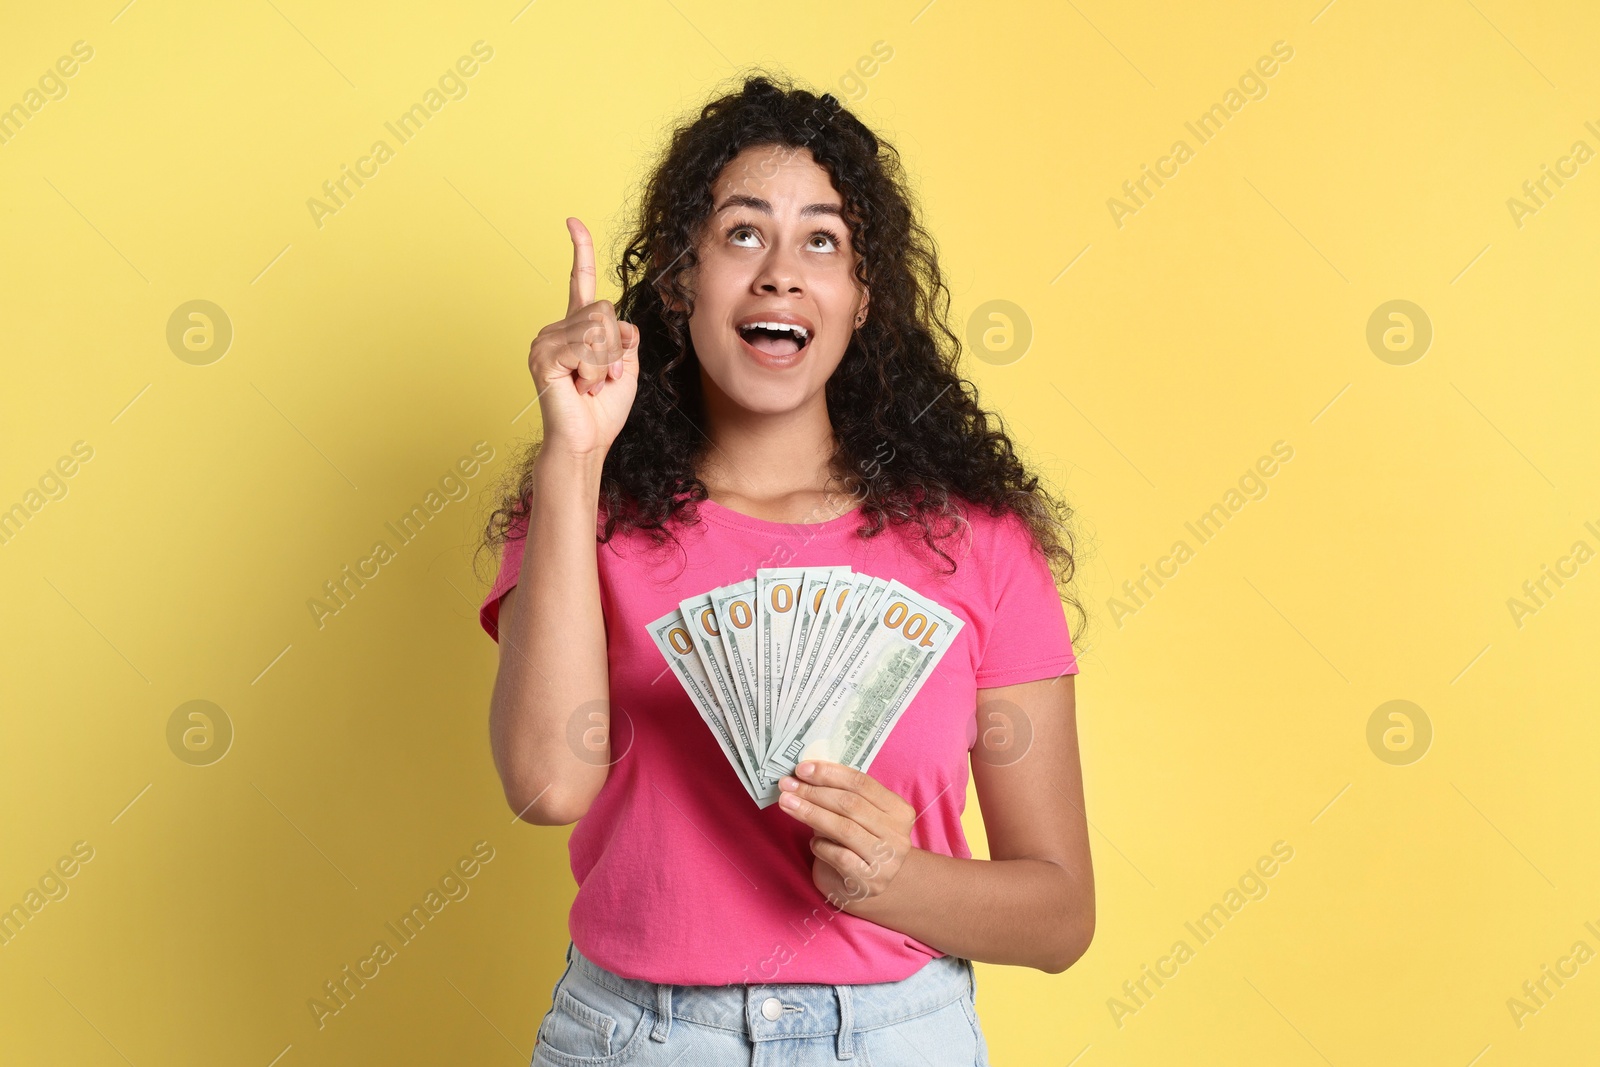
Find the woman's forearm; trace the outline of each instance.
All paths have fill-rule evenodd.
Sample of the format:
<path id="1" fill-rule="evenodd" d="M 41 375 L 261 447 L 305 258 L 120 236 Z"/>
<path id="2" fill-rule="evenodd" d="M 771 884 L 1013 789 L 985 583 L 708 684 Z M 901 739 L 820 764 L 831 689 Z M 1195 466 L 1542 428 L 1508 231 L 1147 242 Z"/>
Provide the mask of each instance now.
<path id="1" fill-rule="evenodd" d="M 953 857 L 914 847 L 884 893 L 856 900 L 844 899 L 844 910 L 910 936 L 942 952 L 987 963 L 1028 966 L 1054 974 L 1065 970 L 1087 950 L 1093 932 L 1092 888 L 1081 885 L 1071 872 L 1056 863 L 1039 859 L 985 860 Z"/>
<path id="2" fill-rule="evenodd" d="M 547 825 L 563 825 L 581 818 L 605 781 L 609 763 L 609 682 L 606 638 L 600 600 L 596 554 L 595 523 L 603 456 L 584 458 L 546 451 L 537 459 L 519 582 L 503 604 L 499 622 L 499 664 L 491 700 L 490 733 L 495 762 L 510 806 L 526 821 Z"/>

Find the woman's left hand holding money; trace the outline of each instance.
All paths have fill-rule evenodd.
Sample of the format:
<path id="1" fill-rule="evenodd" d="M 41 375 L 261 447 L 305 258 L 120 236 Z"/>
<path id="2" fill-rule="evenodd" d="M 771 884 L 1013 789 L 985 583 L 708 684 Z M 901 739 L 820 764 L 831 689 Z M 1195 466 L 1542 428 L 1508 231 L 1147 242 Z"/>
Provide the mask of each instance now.
<path id="1" fill-rule="evenodd" d="M 814 855 L 813 882 L 824 895 L 846 911 L 884 893 L 913 850 L 909 834 L 917 813 L 909 803 L 863 771 L 830 761 L 807 760 L 797 765 L 795 776 L 780 778 L 780 808 L 815 831 L 810 845 Z"/>

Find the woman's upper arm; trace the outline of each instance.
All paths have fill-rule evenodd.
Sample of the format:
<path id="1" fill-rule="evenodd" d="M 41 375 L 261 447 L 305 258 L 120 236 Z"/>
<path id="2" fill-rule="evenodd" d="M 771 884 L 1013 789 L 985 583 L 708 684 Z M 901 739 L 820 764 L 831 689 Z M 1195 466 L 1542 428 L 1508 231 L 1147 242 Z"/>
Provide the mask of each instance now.
<path id="1" fill-rule="evenodd" d="M 1087 890 L 1092 910 L 1092 871 L 1075 714 L 1074 674 L 1065 674 L 1054 678 L 977 690 L 978 737 L 972 752 L 972 774 L 986 830 L 991 860 L 1037 858 L 1057 864 Z"/>

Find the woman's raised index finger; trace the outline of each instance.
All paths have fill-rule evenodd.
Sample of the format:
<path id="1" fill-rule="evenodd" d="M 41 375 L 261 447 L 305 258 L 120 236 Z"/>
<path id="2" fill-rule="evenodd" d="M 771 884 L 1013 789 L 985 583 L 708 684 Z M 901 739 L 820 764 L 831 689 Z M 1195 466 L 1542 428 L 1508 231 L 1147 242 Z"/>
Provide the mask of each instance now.
<path id="1" fill-rule="evenodd" d="M 573 264 L 570 278 L 568 315 L 595 301 L 596 279 L 594 251 L 591 236 L 582 221 L 570 216 L 567 220 L 568 229 L 573 243 Z"/>

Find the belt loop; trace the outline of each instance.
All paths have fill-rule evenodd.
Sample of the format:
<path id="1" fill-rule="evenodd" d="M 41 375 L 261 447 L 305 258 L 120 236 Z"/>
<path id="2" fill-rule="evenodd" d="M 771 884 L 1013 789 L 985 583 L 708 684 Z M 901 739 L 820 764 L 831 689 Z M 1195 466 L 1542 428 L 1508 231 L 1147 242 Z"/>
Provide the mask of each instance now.
<path id="1" fill-rule="evenodd" d="M 837 1036 L 837 1058 L 841 1060 L 853 1059 L 853 1035 L 854 1027 L 852 993 L 849 985 L 834 985 L 839 1007 L 839 1028 Z"/>
<path id="2" fill-rule="evenodd" d="M 672 996 L 673 986 L 669 983 L 656 983 L 656 1019 L 650 1035 L 652 1041 L 667 1042 L 673 1017 Z"/>

